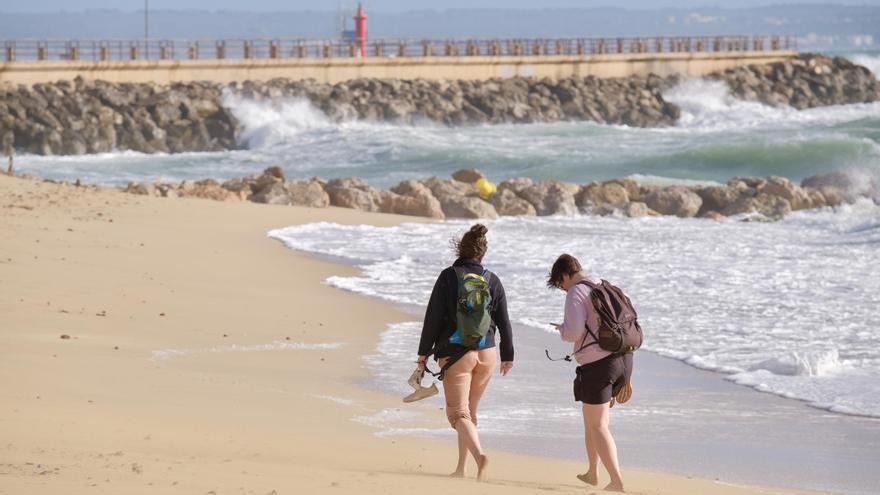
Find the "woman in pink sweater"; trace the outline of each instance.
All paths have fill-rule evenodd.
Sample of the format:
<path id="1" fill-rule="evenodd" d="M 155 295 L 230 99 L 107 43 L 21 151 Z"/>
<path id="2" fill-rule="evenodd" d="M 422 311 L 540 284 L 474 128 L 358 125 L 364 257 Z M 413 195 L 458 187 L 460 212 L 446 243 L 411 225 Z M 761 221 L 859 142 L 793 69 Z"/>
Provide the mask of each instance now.
<path id="1" fill-rule="evenodd" d="M 574 357 L 579 365 L 574 383 L 575 400 L 582 402 L 582 409 L 585 432 L 585 443 L 588 456 L 588 472 L 577 476 L 581 481 L 593 485 L 598 484 L 597 467 L 600 458 L 612 481 L 604 489 L 610 491 L 623 491 L 623 483 L 620 473 L 616 445 L 609 429 L 609 412 L 613 399 L 629 382 L 632 372 L 632 353 L 618 354 L 603 350 L 598 344 L 590 345 L 598 334 L 599 321 L 591 299 L 591 289 L 603 282 L 586 275 L 577 259 L 564 253 L 554 262 L 548 282 L 548 286 L 566 291 L 564 322 L 557 327 L 563 340 L 574 344 Z"/>

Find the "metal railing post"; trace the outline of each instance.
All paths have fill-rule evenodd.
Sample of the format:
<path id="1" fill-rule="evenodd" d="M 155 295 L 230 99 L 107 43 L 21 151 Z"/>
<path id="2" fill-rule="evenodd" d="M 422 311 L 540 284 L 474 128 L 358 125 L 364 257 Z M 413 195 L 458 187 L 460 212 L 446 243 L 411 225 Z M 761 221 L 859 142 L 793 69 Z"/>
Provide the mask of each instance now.
<path id="1" fill-rule="evenodd" d="M 6 55 L 6 60 L 7 62 L 11 62 L 15 61 L 15 46 L 14 42 L 7 42 L 6 45 L 5 49 Z"/>

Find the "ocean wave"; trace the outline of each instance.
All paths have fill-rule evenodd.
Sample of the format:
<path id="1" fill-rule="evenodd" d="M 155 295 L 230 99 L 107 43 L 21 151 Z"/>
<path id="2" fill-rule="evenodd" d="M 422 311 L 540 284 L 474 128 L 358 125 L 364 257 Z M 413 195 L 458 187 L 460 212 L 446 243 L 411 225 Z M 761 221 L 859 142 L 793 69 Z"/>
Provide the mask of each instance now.
<path id="1" fill-rule="evenodd" d="M 17 157 L 17 170 L 52 178 L 118 185 L 131 181 L 226 179 L 257 173 L 270 165 L 280 165 L 289 178 L 358 176 L 379 187 L 389 187 L 402 180 L 447 175 L 460 168 L 477 167 L 495 182 L 520 175 L 538 180 L 555 179 L 581 183 L 630 176 L 659 181 L 725 182 L 736 175 L 780 175 L 796 180 L 831 170 L 880 170 L 880 103 L 820 108 L 806 110 L 780 109 L 731 98 L 724 84 L 694 78 L 667 92 L 665 96 L 683 106 L 682 121 L 676 126 L 657 130 L 601 125 L 591 122 L 567 122 L 449 127 L 437 125 L 399 125 L 363 122 L 334 122 L 303 98 L 272 101 L 247 100 L 227 92 L 223 101 L 244 125 L 241 137 L 250 149 L 225 152 L 148 155 L 128 152 L 76 157 Z"/>
<path id="2" fill-rule="evenodd" d="M 847 57 L 856 64 L 861 65 L 869 69 L 875 76 L 875 78 L 880 78 L 880 54 L 854 54 Z"/>
<path id="3" fill-rule="evenodd" d="M 646 327 L 645 349 L 700 368 L 728 374 L 730 380 L 762 391 L 806 401 L 816 407 L 865 415 L 880 415 L 880 386 L 861 381 L 861 373 L 880 373 L 880 357 L 873 335 L 880 326 L 880 318 L 871 309 L 880 305 L 880 281 L 873 274 L 880 261 L 875 241 L 880 241 L 880 207 L 868 201 L 836 208 L 798 212 L 777 223 L 710 222 L 698 219 L 652 218 L 643 221 L 601 217 L 504 218 L 488 222 L 490 248 L 486 264 L 504 280 L 512 320 L 544 336 L 550 349 L 565 352 L 554 340 L 548 322 L 559 320 L 560 294 L 540 288 L 548 267 L 561 251 L 579 255 L 589 271 L 616 282 L 629 291 Z M 391 228 L 335 225 L 297 226 L 273 231 L 270 235 L 299 250 L 349 259 L 364 271 L 356 277 L 334 277 L 330 283 L 347 290 L 400 303 L 423 305 L 429 296 L 437 273 L 424 267 L 444 267 L 452 261 L 452 253 L 444 249 L 449 239 L 467 229 L 469 221 L 405 224 Z M 401 328 L 382 348 L 398 348 L 393 339 L 403 339 L 414 328 Z M 408 359 L 405 351 L 396 358 Z"/>
<path id="4" fill-rule="evenodd" d="M 727 132 L 751 132 L 758 129 L 802 128 L 806 126 L 822 125 L 827 126 L 880 117 L 880 103 L 854 104 L 798 110 L 790 107 L 778 108 L 769 106 L 759 102 L 745 101 L 731 95 L 729 88 L 725 82 L 699 78 L 691 78 L 664 92 L 664 98 L 680 106 L 682 111 L 681 117 L 675 129 L 708 133 Z"/>

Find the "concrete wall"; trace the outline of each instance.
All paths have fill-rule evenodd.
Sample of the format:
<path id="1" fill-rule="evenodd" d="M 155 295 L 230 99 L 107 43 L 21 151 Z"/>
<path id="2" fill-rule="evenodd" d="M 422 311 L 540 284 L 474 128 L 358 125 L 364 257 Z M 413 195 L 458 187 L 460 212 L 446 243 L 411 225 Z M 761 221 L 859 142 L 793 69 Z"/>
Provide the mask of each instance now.
<path id="1" fill-rule="evenodd" d="M 129 61 L 70 61 L 8 62 L 0 64 L 0 81 L 27 84 L 72 79 L 78 76 L 115 82 L 146 82 L 165 83 L 207 80 L 222 83 L 249 80 L 267 80 L 280 77 L 296 79 L 313 78 L 321 82 L 333 83 L 357 78 L 444 79 L 481 79 L 518 76 L 558 78 L 572 76 L 620 77 L 653 73 L 663 76 L 675 73 L 698 75 L 747 64 L 776 62 L 794 57 L 798 53 L 790 51 L 760 52 L 612 54 L 583 56 L 547 56 L 497 57 L 479 56 L 457 57 L 387 57 L 319 59 L 269 59 Z"/>

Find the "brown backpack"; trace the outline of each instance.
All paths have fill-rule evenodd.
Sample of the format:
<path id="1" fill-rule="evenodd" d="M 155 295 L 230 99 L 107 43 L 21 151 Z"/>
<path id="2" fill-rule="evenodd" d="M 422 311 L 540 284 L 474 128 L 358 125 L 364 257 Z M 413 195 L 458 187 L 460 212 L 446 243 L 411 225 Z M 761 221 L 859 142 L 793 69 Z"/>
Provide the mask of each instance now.
<path id="1" fill-rule="evenodd" d="M 637 314 L 630 300 L 623 291 L 606 280 L 602 280 L 601 284 L 594 284 L 583 279 L 579 284 L 587 285 L 591 290 L 590 295 L 593 306 L 598 316 L 598 328 L 596 333 L 587 326 L 587 334 L 593 337 L 594 341 L 583 345 L 574 354 L 596 343 L 604 350 L 616 353 L 631 353 L 639 349 L 643 341 L 643 334 L 637 319 Z"/>

